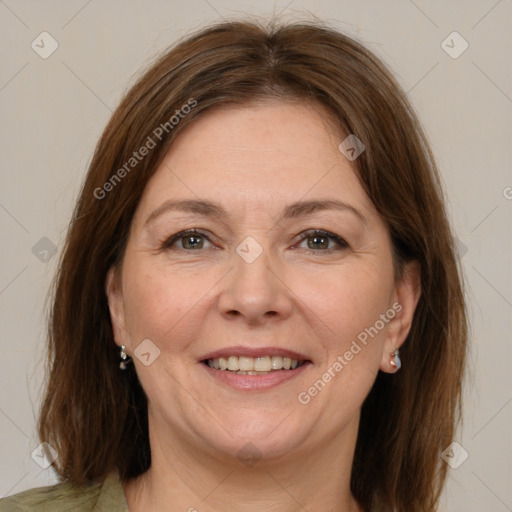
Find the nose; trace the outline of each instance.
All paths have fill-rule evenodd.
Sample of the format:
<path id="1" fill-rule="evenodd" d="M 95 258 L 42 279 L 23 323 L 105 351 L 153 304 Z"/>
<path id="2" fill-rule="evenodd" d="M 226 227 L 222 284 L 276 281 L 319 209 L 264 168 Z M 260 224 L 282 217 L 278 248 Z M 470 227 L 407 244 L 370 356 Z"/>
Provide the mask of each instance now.
<path id="1" fill-rule="evenodd" d="M 292 309 L 292 299 L 293 293 L 285 281 L 282 266 L 272 258 L 269 250 L 263 250 L 259 257 L 250 263 L 237 253 L 232 254 L 234 267 L 223 282 L 224 286 L 220 294 L 218 305 L 220 313 L 229 320 L 236 318 L 243 318 L 246 323 L 254 325 L 261 324 L 273 319 L 284 319 L 290 316 Z"/>

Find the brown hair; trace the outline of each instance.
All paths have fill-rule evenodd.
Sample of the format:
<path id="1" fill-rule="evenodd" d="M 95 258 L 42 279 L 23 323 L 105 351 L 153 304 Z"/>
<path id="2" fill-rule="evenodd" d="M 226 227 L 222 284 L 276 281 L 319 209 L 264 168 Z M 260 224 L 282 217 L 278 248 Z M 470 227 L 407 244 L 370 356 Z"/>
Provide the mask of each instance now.
<path id="1" fill-rule="evenodd" d="M 134 369 L 120 371 L 105 291 L 106 272 L 122 260 L 132 217 L 147 183 L 177 135 L 201 113 L 225 104 L 246 106 L 262 99 L 308 99 L 326 106 L 344 134 L 355 134 L 367 147 L 354 163 L 360 182 L 390 230 L 398 270 L 405 261 L 416 260 L 421 264 L 421 295 L 407 340 L 400 351 L 405 366 L 395 376 L 380 372 L 363 405 L 351 481 L 353 495 L 367 510 L 434 511 L 448 471 L 439 454 L 450 444 L 461 415 L 461 389 L 466 361 L 467 330 L 462 278 L 445 209 L 439 175 L 422 129 L 405 95 L 384 65 L 365 47 L 322 22 L 270 23 L 266 27 L 255 21 L 231 21 L 207 27 L 179 42 L 156 61 L 128 92 L 110 120 L 96 148 L 70 226 L 56 279 L 49 328 L 49 380 L 39 420 L 39 438 L 51 444 L 59 454 L 53 465 L 61 478 L 77 484 L 105 477 L 108 471 L 118 467 L 123 481 L 146 471 L 151 463 L 147 419 L 147 401 Z M 158 126 L 168 127 L 157 146 L 131 168 L 125 165 L 153 134 Z M 172 127 L 168 121 L 187 104 L 195 106 Z"/>

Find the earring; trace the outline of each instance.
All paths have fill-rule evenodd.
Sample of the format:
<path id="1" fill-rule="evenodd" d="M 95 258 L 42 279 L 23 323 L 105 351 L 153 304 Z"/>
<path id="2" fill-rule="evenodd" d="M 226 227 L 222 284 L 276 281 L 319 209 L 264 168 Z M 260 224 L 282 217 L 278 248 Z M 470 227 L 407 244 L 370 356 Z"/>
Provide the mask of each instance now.
<path id="1" fill-rule="evenodd" d="M 122 345 L 120 349 L 120 356 L 121 360 L 119 365 L 121 370 L 126 370 L 132 362 L 132 358 L 126 354 L 126 346 Z"/>
<path id="2" fill-rule="evenodd" d="M 401 368 L 402 364 L 401 365 L 401 360 L 399 356 L 399 349 L 393 349 L 395 350 L 389 354 L 393 357 L 392 358 L 390 362 L 391 366 L 395 367 L 397 371 Z"/>

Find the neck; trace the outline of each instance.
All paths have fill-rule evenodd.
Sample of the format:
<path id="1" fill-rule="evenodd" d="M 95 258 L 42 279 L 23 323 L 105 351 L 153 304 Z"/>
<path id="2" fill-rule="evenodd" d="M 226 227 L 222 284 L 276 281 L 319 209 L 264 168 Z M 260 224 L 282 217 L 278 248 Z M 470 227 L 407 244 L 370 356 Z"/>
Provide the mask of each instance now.
<path id="1" fill-rule="evenodd" d="M 364 512 L 350 492 L 350 475 L 357 433 L 358 422 L 357 418 L 341 432 L 313 450 L 291 453 L 277 459 L 258 458 L 242 461 L 237 457 L 228 457 L 199 449 L 196 443 L 191 443 L 173 436 L 153 436 L 150 420 L 150 438 L 152 461 L 150 469 L 142 475 L 123 484 L 130 512 L 147 512 L 173 510 L 181 510 L 189 512 L 217 512 L 222 511 L 253 512 L 260 511 L 277 512 L 317 511 Z"/>

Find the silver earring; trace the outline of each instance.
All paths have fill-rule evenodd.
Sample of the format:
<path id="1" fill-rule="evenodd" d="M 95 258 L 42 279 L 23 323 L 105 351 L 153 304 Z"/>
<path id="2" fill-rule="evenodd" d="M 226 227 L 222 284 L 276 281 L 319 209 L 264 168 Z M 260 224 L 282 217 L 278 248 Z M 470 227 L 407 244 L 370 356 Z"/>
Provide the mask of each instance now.
<path id="1" fill-rule="evenodd" d="M 394 350 L 391 354 L 392 358 L 390 362 L 391 366 L 395 367 L 397 371 L 398 370 L 402 367 L 400 356 L 399 358 L 399 349 L 394 349 Z"/>
<path id="2" fill-rule="evenodd" d="M 121 360 L 119 365 L 121 370 L 126 370 L 131 363 L 132 363 L 132 358 L 126 354 L 126 346 L 122 345 L 120 349 L 120 356 Z"/>

